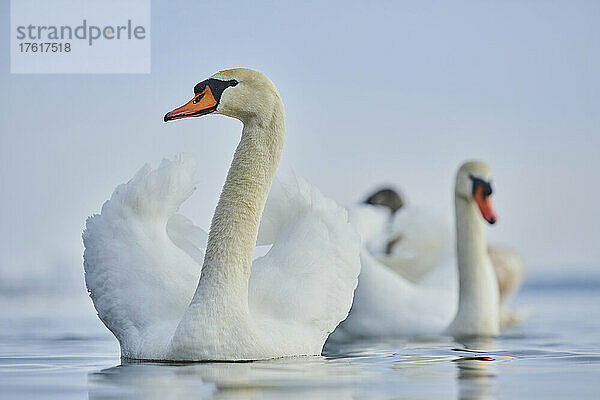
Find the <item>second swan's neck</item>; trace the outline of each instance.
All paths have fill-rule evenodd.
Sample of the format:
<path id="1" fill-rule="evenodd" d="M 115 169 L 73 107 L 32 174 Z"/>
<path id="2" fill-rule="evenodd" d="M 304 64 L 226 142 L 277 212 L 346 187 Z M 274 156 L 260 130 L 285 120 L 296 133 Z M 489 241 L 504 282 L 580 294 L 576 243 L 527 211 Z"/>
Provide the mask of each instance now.
<path id="1" fill-rule="evenodd" d="M 487 245 L 485 235 L 485 228 L 483 220 L 479 214 L 476 204 L 472 201 L 468 201 L 457 195 L 455 200 L 456 214 L 457 244 L 457 257 L 459 273 L 459 305 L 456 317 L 451 328 L 455 333 L 467 335 L 495 335 L 499 333 L 498 308 L 498 296 L 497 279 L 487 252 Z"/>
<path id="2" fill-rule="evenodd" d="M 217 206 L 212 220 L 207 247 L 199 283 L 194 300 L 208 296 L 219 298 L 230 295 L 237 299 L 247 299 L 249 277 L 260 220 L 282 151 L 285 134 L 285 117 L 282 101 L 277 97 L 269 114 L 245 121 L 240 142 L 236 150 Z"/>

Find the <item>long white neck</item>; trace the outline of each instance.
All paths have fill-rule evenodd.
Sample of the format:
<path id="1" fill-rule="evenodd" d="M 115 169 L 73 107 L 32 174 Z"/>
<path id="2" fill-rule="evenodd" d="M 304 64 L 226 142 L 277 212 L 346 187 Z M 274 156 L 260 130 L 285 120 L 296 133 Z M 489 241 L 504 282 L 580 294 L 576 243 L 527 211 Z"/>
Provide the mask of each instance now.
<path id="1" fill-rule="evenodd" d="M 449 330 L 452 334 L 463 335 L 499 335 L 499 305 L 497 279 L 487 252 L 484 221 L 480 215 L 475 202 L 467 200 L 461 196 L 455 195 L 457 242 L 457 256 L 459 275 L 459 304 L 457 314 Z"/>
<path id="2" fill-rule="evenodd" d="M 285 116 L 282 102 L 277 95 L 272 107 L 265 107 L 265 114 L 247 119 L 244 123 L 241 140 L 237 148 L 212 221 L 200 280 L 192 304 L 207 298 L 219 300 L 226 298 L 247 301 L 248 295 L 248 282 L 260 220 L 282 151 L 285 134 Z"/>

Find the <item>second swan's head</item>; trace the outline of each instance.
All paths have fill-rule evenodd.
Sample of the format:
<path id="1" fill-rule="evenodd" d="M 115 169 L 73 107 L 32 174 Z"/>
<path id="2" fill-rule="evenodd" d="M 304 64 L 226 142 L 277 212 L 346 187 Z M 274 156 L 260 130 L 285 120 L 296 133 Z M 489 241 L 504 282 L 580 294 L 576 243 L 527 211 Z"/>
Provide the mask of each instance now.
<path id="1" fill-rule="evenodd" d="M 404 202 L 402 198 L 398 192 L 393 189 L 389 188 L 383 188 L 374 193 L 367 198 L 364 203 L 368 204 L 384 206 L 390 209 L 392 214 L 404 206 Z"/>
<path id="2" fill-rule="evenodd" d="M 253 118 L 272 115 L 275 109 L 281 102 L 277 89 L 270 79 L 260 72 L 242 68 L 236 68 L 218 72 L 207 79 L 198 83 L 194 87 L 194 96 L 188 103 L 167 113 L 164 117 L 165 122 L 172 120 L 205 115 L 212 113 L 220 114 L 235 118 L 245 122 Z"/>
<path id="3" fill-rule="evenodd" d="M 488 165 L 481 161 L 470 161 L 463 164 L 460 168 L 456 176 L 455 193 L 457 198 L 461 198 L 467 201 L 476 203 L 483 217 L 488 223 L 493 224 L 498 220 L 494 208 L 491 197 L 493 192 L 491 183 L 492 179 L 491 171 Z"/>

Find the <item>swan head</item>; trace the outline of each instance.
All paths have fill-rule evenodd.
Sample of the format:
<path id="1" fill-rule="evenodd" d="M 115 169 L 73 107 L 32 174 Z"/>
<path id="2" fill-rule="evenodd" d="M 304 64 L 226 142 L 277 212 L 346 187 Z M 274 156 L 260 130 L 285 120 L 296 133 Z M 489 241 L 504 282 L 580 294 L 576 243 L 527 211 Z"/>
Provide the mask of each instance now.
<path id="1" fill-rule="evenodd" d="M 365 200 L 364 203 L 368 204 L 384 206 L 390 209 L 392 214 L 404 206 L 404 202 L 402 198 L 398 192 L 393 189 L 389 188 L 383 188 L 374 193 Z"/>
<path id="2" fill-rule="evenodd" d="M 188 103 L 167 113 L 164 117 L 165 122 L 178 119 L 201 116 L 213 113 L 225 115 L 246 122 L 255 118 L 272 115 L 274 106 L 281 103 L 277 89 L 270 79 L 263 74 L 253 70 L 241 68 L 236 68 L 218 72 L 207 79 L 200 82 L 194 86 L 194 96 Z"/>
<path id="3" fill-rule="evenodd" d="M 488 165 L 481 161 L 470 161 L 463 164 L 458 171 L 456 178 L 455 193 L 457 198 L 461 198 L 467 201 L 476 203 L 482 216 L 488 223 L 493 224 L 497 221 L 497 217 L 492 200 L 492 174 Z"/>

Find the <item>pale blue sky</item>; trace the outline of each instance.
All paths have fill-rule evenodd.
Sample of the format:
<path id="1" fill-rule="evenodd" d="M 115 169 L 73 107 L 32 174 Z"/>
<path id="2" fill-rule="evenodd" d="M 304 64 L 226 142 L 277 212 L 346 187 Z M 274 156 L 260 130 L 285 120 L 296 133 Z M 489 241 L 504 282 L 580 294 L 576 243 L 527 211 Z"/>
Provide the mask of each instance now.
<path id="1" fill-rule="evenodd" d="M 345 206 L 364 197 L 370 190 L 386 182 L 403 189 L 411 203 L 430 205 L 441 210 L 452 210 L 452 177 L 461 160 L 483 158 L 495 170 L 496 204 L 501 223 L 489 230 L 490 241 L 509 243 L 520 251 L 529 265 L 597 264 L 600 253 L 597 172 L 599 168 L 600 86 L 600 3 L 575 1 L 441 2 L 261 2 L 152 2 L 152 73 L 148 75 L 11 75 L 9 61 L 9 0 L 1 0 L 0 51 L 1 124 L 0 171 L 1 194 L 0 277 L 19 276 L 35 269 L 40 277 L 58 268 L 78 277 L 81 270 L 81 232 L 86 216 L 98 210 L 117 184 L 127 180 L 145 162 L 157 163 L 162 157 L 186 150 L 198 159 L 200 188 L 183 210 L 201 226 L 207 227 L 239 135 L 240 123 L 220 116 L 163 124 L 162 115 L 190 98 L 194 84 L 222 68 L 247 66 L 265 72 L 279 88 L 286 107 L 288 126 L 284 163 Z"/>

